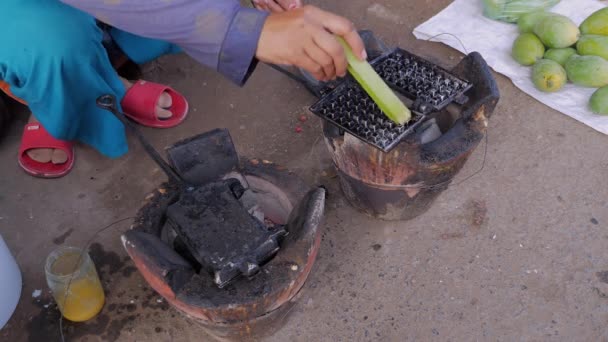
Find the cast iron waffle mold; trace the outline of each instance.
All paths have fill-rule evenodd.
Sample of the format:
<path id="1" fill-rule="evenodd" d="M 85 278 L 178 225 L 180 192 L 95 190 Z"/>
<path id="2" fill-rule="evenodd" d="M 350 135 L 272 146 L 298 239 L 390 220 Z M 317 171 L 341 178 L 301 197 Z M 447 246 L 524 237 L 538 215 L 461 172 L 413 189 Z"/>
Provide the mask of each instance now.
<path id="1" fill-rule="evenodd" d="M 371 64 L 379 74 L 393 89 L 414 102 L 410 107 L 412 114 L 412 119 L 404 125 L 398 125 L 389 120 L 362 88 L 353 78 L 348 78 L 332 91 L 324 96 L 310 108 L 311 112 L 332 123 L 339 128 L 372 145 L 385 152 L 389 151 L 394 147 L 405 137 L 413 133 L 423 121 L 427 114 L 441 110 L 453 102 L 464 104 L 467 100 L 465 93 L 472 87 L 471 83 L 455 76 L 438 66 L 432 63 L 401 49 L 396 49 L 391 52 L 377 58 Z"/>
<path id="2" fill-rule="evenodd" d="M 422 121 L 423 116 L 413 111 L 411 120 L 406 125 L 398 125 L 394 123 L 380 110 L 376 104 L 359 85 L 349 80 L 341 84 L 332 92 L 311 107 L 311 111 L 322 118 L 331 122 L 343 130 L 376 147 L 386 152 L 393 148 L 405 136 L 412 132 Z"/>
<path id="3" fill-rule="evenodd" d="M 216 285 L 220 288 L 224 287 L 234 279 L 241 274 L 250 277 L 256 274 L 264 263 L 271 259 L 279 251 L 279 240 L 288 233 L 281 224 L 269 229 L 247 211 L 239 200 L 246 190 L 236 178 L 210 183 L 183 194 L 178 201 L 167 208 L 167 215 L 169 223 L 185 245 L 190 254 L 209 272 L 213 274 Z"/>
<path id="4" fill-rule="evenodd" d="M 414 101 L 413 109 L 423 114 L 427 114 L 432 111 L 440 111 L 452 102 L 463 104 L 467 101 L 465 94 L 473 85 L 469 82 L 453 75 L 444 69 L 422 58 L 401 49 L 396 49 L 392 52 L 384 55 L 373 61 L 372 65 L 381 77 L 394 89 Z"/>

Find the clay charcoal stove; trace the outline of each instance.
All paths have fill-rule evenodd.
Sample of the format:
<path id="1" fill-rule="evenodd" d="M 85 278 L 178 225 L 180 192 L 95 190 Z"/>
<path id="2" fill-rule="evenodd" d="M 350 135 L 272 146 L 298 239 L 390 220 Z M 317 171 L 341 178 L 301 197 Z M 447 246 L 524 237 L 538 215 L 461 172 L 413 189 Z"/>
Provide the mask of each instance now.
<path id="1" fill-rule="evenodd" d="M 166 223 L 168 219 L 168 208 L 179 199 L 179 190 L 171 183 L 161 184 L 138 213 L 132 229 L 122 236 L 124 247 L 140 273 L 151 287 L 177 309 L 205 329 L 207 333 L 221 340 L 254 341 L 274 333 L 285 324 L 287 315 L 296 304 L 302 289 L 312 270 L 320 247 L 322 231 L 321 225 L 324 211 L 325 190 L 321 188 L 311 188 L 286 169 L 272 163 L 255 160 L 248 160 L 240 164 L 238 171 L 248 188 L 239 201 L 260 222 L 264 221 L 267 228 L 283 229 L 289 234 L 280 242 L 280 250 L 262 266 L 254 277 L 237 277 L 222 288 L 218 287 L 212 273 L 199 268 L 201 263 L 190 255 L 183 243 Z M 219 175 L 222 180 L 234 179 L 235 173 Z M 204 245 L 204 241 L 198 240 L 199 245 Z M 224 243 L 233 243 L 225 239 Z"/>
<path id="2" fill-rule="evenodd" d="M 500 93 L 488 65 L 479 53 L 473 52 L 466 56 L 448 72 L 442 68 L 400 49 L 382 52 L 371 63 L 392 88 L 407 98 L 414 116 L 408 127 L 400 128 L 404 132 L 386 145 L 384 141 L 377 142 L 358 127 L 352 128 L 353 122 L 361 124 L 361 116 L 370 115 L 361 111 L 362 104 L 369 103 L 369 98 L 362 96 L 352 106 L 359 109 L 359 116 L 344 110 L 334 102 L 346 93 L 357 94 L 353 87 L 344 85 L 321 99 L 311 110 L 323 118 L 323 129 L 325 140 L 338 174 L 343 194 L 353 207 L 373 217 L 385 220 L 409 220 L 425 213 L 432 205 L 435 200 L 450 184 L 485 137 L 488 122 L 500 98 Z M 374 119 L 378 120 L 375 112 Z"/>
<path id="3" fill-rule="evenodd" d="M 325 188 L 310 187 L 288 170 L 270 162 L 254 160 L 240 162 L 228 131 L 219 129 L 179 142 L 167 150 L 172 165 L 166 165 L 153 149 L 150 155 L 168 170 L 169 181 L 159 187 L 147 201 L 137 215 L 133 227 L 122 236 L 124 248 L 148 284 L 178 310 L 202 326 L 210 335 L 223 340 L 250 341 L 272 334 L 282 327 L 314 265 L 320 247 L 325 198 Z M 196 186 L 182 184 L 185 179 Z M 111 108 L 108 100 L 104 108 Z"/>

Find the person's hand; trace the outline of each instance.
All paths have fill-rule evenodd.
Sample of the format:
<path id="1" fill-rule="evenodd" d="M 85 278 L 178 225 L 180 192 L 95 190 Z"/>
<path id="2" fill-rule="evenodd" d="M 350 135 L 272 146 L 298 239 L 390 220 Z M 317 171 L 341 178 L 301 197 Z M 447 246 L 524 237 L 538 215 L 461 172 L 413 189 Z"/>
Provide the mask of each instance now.
<path id="1" fill-rule="evenodd" d="M 301 8 L 303 5 L 302 0 L 251 0 L 257 9 L 264 10 L 276 13 L 277 12 L 282 12 L 292 10 L 297 8 Z"/>
<path id="2" fill-rule="evenodd" d="M 351 21 L 344 18 L 309 5 L 292 11 L 270 14 L 264 26 L 258 44 L 256 56 L 260 61 L 275 64 L 291 65 L 299 67 L 307 71 L 319 80 L 324 81 L 334 80 L 337 76 L 342 77 L 346 75 L 348 65 L 343 47 L 338 41 L 334 35 L 342 37 L 351 47 L 354 54 L 362 60 L 367 58 L 364 44 Z"/>

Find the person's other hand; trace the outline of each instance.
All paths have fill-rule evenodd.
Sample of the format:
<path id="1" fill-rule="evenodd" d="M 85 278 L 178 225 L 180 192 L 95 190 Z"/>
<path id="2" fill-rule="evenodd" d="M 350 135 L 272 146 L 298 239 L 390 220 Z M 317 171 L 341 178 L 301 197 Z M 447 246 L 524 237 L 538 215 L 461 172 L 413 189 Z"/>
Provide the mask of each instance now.
<path id="1" fill-rule="evenodd" d="M 257 9 L 269 11 L 274 13 L 287 11 L 299 8 L 303 6 L 302 0 L 252 0 L 254 5 Z"/>
<path id="2" fill-rule="evenodd" d="M 301 8 L 286 12 L 274 13 L 269 16 L 263 28 L 258 44 L 256 56 L 260 61 L 275 64 L 292 65 L 306 70 L 319 80 L 328 81 L 346 75 L 348 65 L 343 47 L 334 36 L 340 36 L 349 44 L 354 54 L 362 60 L 367 58 L 364 44 L 353 24 L 349 20 L 313 6 L 308 5 Z"/>

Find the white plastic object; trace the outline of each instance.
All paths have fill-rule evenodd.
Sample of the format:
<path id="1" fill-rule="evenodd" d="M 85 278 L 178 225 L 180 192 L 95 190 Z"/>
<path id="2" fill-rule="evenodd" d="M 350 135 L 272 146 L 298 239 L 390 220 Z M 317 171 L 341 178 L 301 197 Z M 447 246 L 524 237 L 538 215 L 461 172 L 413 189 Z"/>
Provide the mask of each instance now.
<path id="1" fill-rule="evenodd" d="M 0 236 L 0 319 L 0 329 L 2 329 L 8 321 L 14 312 L 21 295 L 22 287 L 22 276 L 17 263 L 7 246 L 1 235 Z"/>

